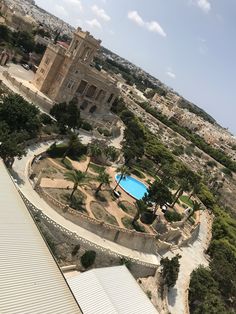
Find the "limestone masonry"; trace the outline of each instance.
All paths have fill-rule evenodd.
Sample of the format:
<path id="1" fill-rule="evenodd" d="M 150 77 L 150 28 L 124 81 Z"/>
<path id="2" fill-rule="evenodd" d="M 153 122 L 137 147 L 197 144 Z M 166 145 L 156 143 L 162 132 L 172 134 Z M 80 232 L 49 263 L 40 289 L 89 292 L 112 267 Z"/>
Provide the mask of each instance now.
<path id="1" fill-rule="evenodd" d="M 100 47 L 101 41 L 96 39 L 87 32 L 83 32 L 79 27 L 75 33 L 69 47 L 65 47 L 64 43 L 49 44 L 36 73 L 33 83 L 40 91 L 56 102 L 67 102 L 76 97 L 81 109 L 87 112 L 103 112 L 108 110 L 120 92 L 116 85 L 116 81 L 105 72 L 97 70 L 90 65 L 93 59 Z"/>

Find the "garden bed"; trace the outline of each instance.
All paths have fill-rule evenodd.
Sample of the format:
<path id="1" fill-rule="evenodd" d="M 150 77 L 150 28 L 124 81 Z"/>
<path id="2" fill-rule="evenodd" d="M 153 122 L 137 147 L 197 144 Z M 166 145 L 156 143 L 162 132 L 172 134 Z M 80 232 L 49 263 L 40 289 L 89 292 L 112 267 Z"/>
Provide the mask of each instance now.
<path id="1" fill-rule="evenodd" d="M 106 211 L 106 210 L 99 202 L 93 201 L 90 204 L 90 208 L 92 212 L 96 219 L 103 221 L 107 223 L 112 224 L 118 226 L 118 223 L 115 217 Z"/>
<path id="2" fill-rule="evenodd" d="M 119 207 L 126 213 L 132 216 L 134 216 L 137 212 L 137 210 L 135 206 L 129 202 L 127 201 L 120 201 L 118 204 Z"/>

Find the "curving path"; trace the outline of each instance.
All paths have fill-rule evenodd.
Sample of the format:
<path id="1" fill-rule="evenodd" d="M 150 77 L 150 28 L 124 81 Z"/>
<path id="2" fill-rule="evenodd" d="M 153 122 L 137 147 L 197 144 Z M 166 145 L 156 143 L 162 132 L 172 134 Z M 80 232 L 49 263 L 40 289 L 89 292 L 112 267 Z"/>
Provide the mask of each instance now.
<path id="1" fill-rule="evenodd" d="M 48 142 L 35 145 L 28 148 L 27 155 L 20 160 L 15 160 L 12 171 L 12 175 L 20 190 L 23 194 L 33 205 L 42 210 L 43 213 L 60 225 L 65 228 L 77 234 L 81 237 L 104 248 L 112 251 L 121 255 L 132 258 L 142 262 L 158 265 L 159 264 L 159 260 L 157 256 L 153 254 L 149 254 L 140 252 L 127 248 L 115 243 L 102 238 L 91 232 L 67 220 L 50 207 L 38 194 L 37 192 L 33 190 L 32 186 L 28 178 L 28 166 L 34 156 L 35 155 L 44 152 L 53 142 Z M 88 143 L 92 137 L 80 135 L 83 143 Z"/>
<path id="2" fill-rule="evenodd" d="M 212 217 L 209 216 L 207 210 L 200 213 L 200 226 L 199 235 L 191 245 L 184 247 L 175 254 L 179 253 L 182 256 L 180 260 L 180 269 L 178 279 L 175 286 L 169 291 L 168 296 L 168 306 L 170 313 L 176 314 L 180 314 L 189 313 L 188 306 L 188 291 L 190 279 L 190 276 L 193 270 L 197 268 L 199 265 L 208 266 L 208 261 L 204 252 L 204 250 L 208 247 L 211 237 L 211 227 Z"/>
<path id="3" fill-rule="evenodd" d="M 67 220 L 50 207 L 33 189 L 28 177 L 28 166 L 35 154 L 39 154 L 45 151 L 50 146 L 52 142 L 46 142 L 29 147 L 26 155 L 20 160 L 15 160 L 12 171 L 12 175 L 21 191 L 30 202 L 38 208 L 46 215 L 60 225 L 81 237 L 104 248 L 127 257 L 135 259 L 142 262 L 159 265 L 160 261 L 160 257 L 153 254 L 148 254 L 127 248 L 115 243 L 102 238 L 85 229 L 82 228 Z M 204 251 L 207 247 L 209 243 L 211 234 L 211 220 L 207 211 L 203 211 L 200 216 L 200 228 L 198 237 L 194 240 L 192 245 L 178 249 L 173 252 L 167 252 L 164 256 L 172 257 L 174 255 L 178 253 L 182 256 L 180 263 L 180 270 L 178 279 L 175 287 L 170 290 L 168 294 L 168 307 L 171 314 L 181 314 L 188 313 L 188 289 L 191 272 L 201 264 L 207 266 L 208 264 Z M 84 134 L 80 134 L 81 139 L 84 144 L 91 142 L 92 137 Z M 114 143 L 118 146 L 119 142 Z"/>

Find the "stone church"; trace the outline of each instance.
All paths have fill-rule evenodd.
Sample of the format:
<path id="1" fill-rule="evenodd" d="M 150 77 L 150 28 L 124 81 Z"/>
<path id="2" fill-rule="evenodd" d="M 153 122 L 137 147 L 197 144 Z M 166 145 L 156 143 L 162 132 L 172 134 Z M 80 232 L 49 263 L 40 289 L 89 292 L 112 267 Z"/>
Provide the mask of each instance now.
<path id="1" fill-rule="evenodd" d="M 98 51 L 100 47 L 101 41 L 94 38 L 89 32 L 85 32 L 79 27 L 75 32 L 72 40 L 69 46 L 65 47 L 63 43 L 49 44 L 42 59 L 34 79 L 33 83 L 38 89 L 52 100 L 56 102 L 67 102 L 76 97 L 80 108 L 86 112 L 94 112 L 98 113 L 107 112 L 116 98 L 119 94 L 119 90 L 116 85 L 116 81 L 104 71 L 99 71 L 90 65 Z"/>

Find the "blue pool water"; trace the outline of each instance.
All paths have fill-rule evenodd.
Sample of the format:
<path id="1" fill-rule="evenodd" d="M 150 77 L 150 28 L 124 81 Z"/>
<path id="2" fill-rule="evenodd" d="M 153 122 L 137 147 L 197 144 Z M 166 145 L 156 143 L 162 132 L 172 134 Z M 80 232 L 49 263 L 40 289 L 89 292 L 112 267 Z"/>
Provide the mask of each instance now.
<path id="1" fill-rule="evenodd" d="M 147 187 L 141 182 L 134 178 L 130 176 L 126 176 L 128 177 L 122 179 L 119 184 L 122 189 L 123 189 L 129 194 L 133 197 L 138 200 L 142 199 L 145 193 L 147 193 Z M 118 182 L 120 178 L 120 176 L 118 173 L 115 177 L 116 181 Z"/>

